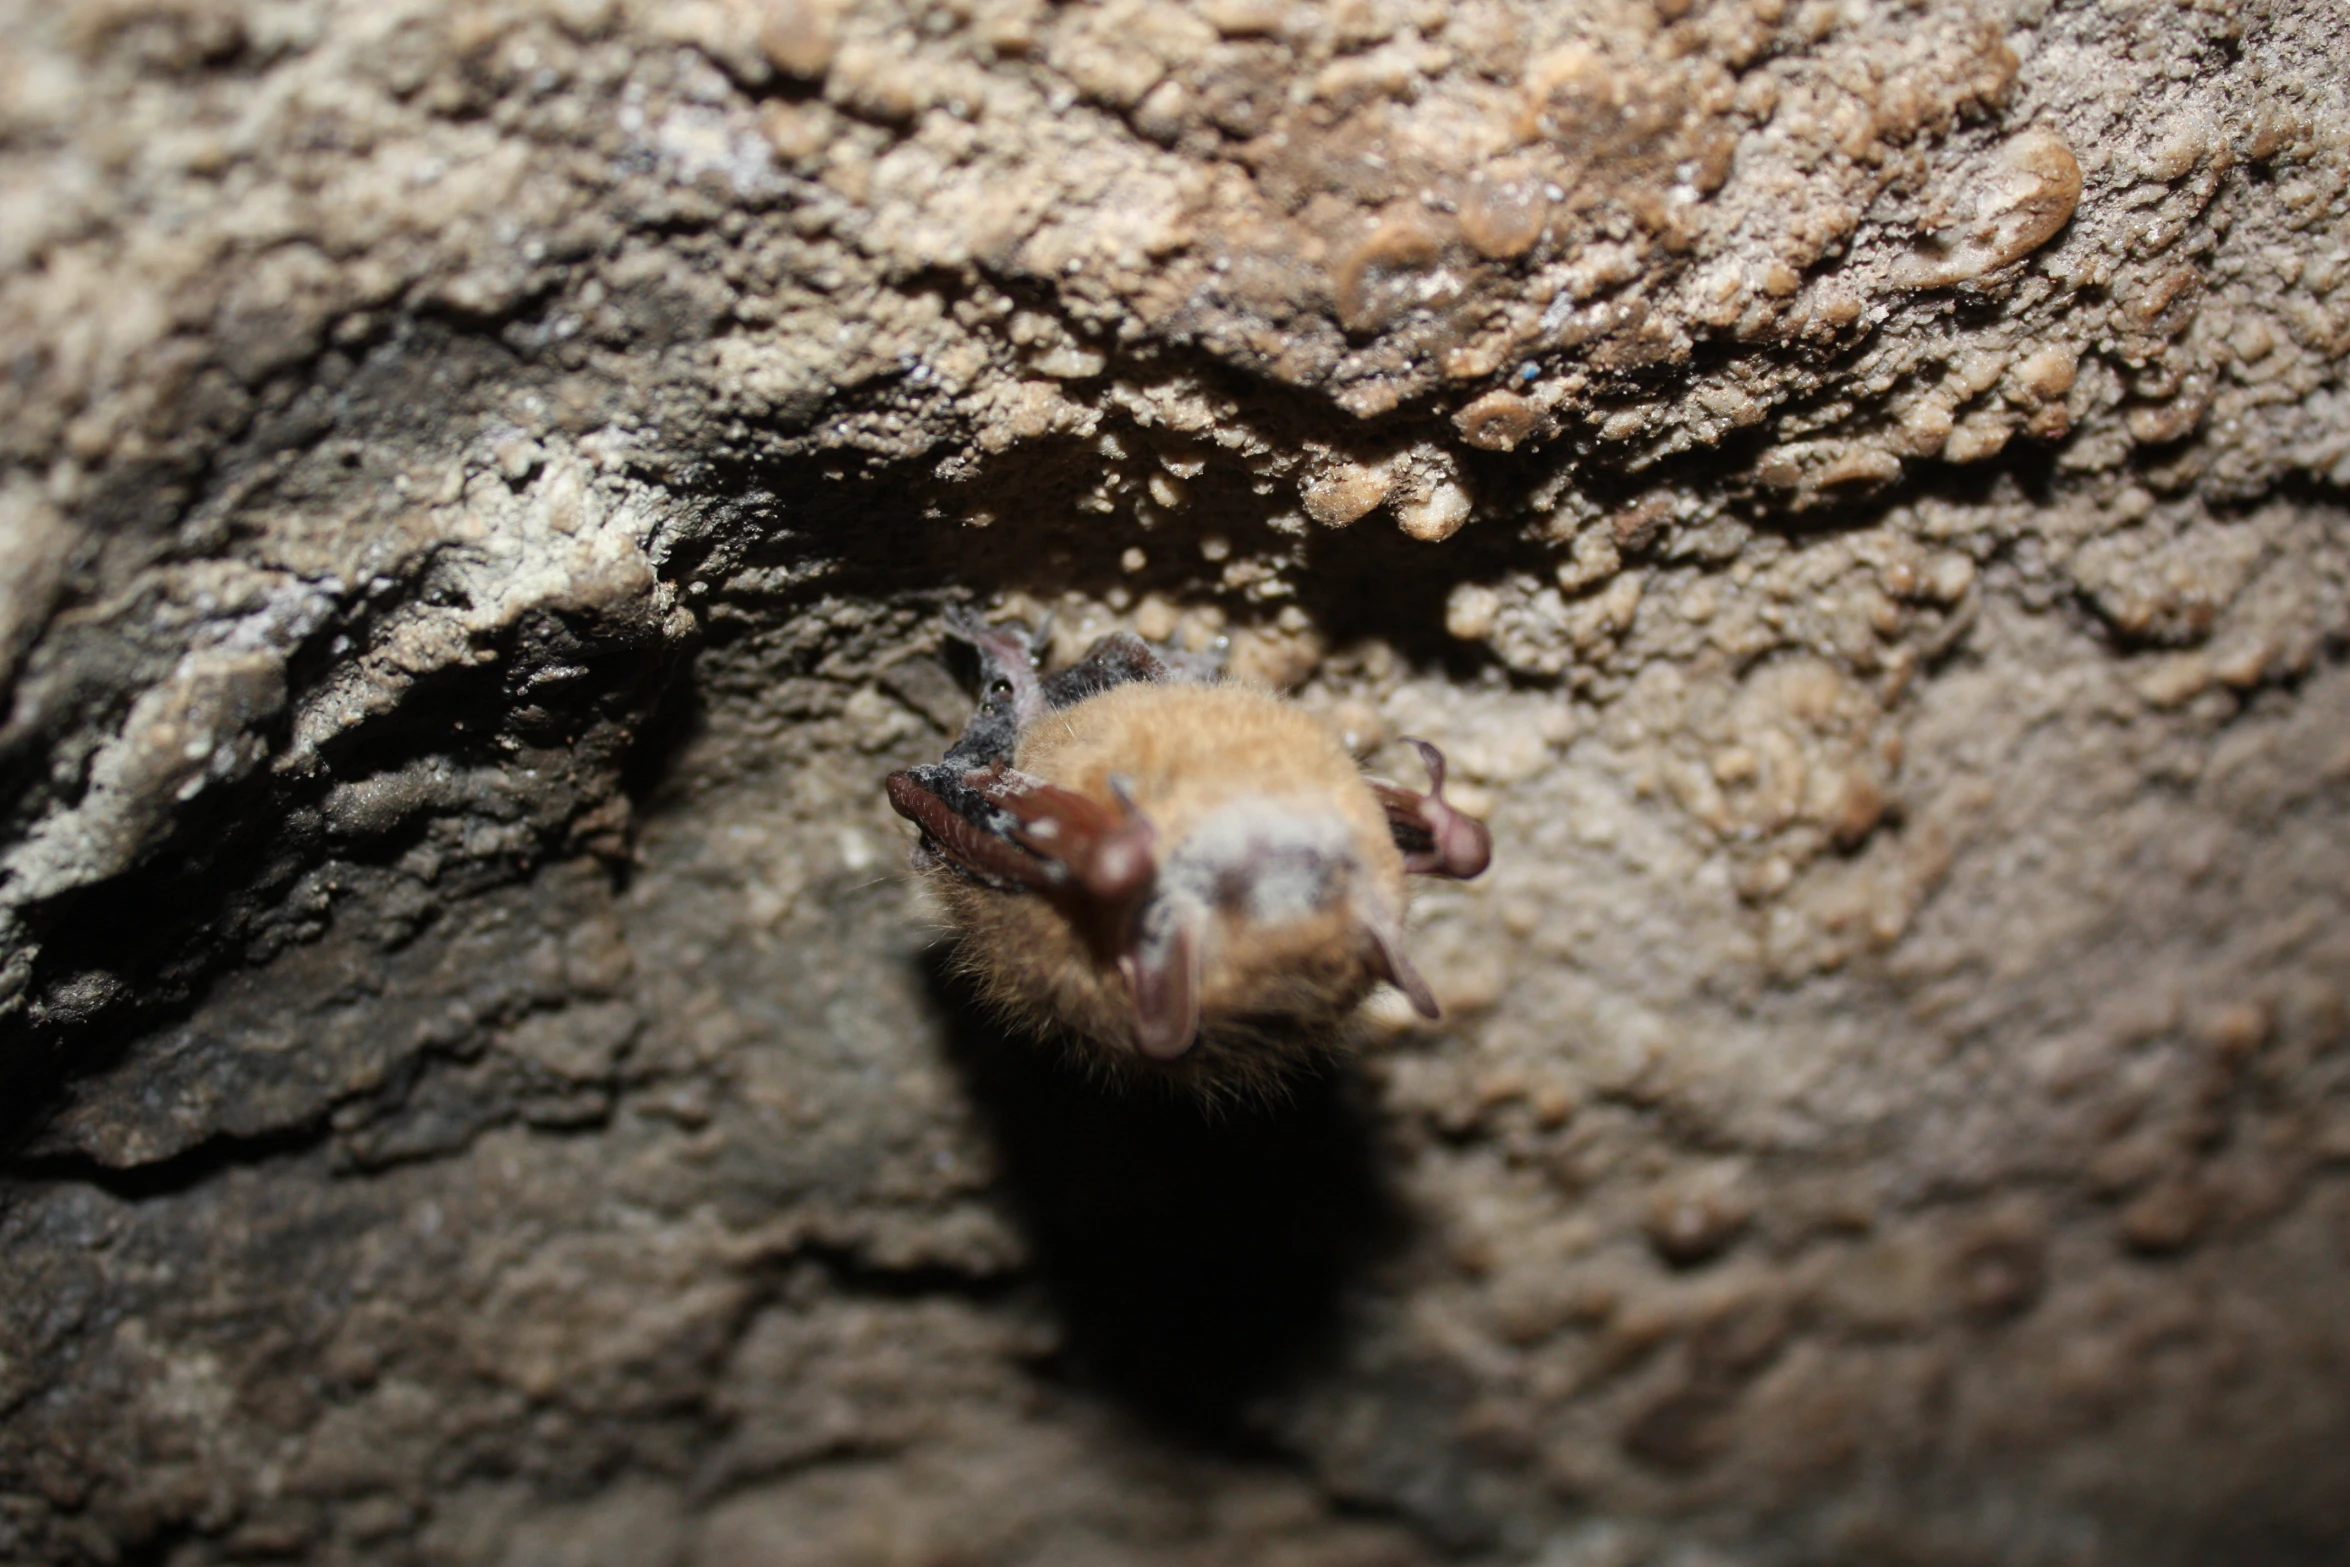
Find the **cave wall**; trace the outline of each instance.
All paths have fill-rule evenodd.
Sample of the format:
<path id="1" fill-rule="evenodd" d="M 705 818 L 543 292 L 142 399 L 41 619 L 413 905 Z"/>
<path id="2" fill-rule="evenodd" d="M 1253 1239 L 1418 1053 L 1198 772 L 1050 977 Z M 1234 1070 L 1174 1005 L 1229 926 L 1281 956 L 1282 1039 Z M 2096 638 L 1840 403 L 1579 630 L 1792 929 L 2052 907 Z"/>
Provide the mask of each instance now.
<path id="1" fill-rule="evenodd" d="M 2333 5 L 1812 0 L 826 3 L 822 0 L 6 1 L 0 39 L 0 1561 L 220 1562 L 1642 1564 L 2334 1562 L 2350 1547 L 2350 607 L 2350 51 Z M 1386 769 L 1408 733 L 1440 742 L 1497 842 L 1492 874 L 1419 897 L 1411 941 L 1446 1019 L 1374 1002 L 1343 1068 L 1265 1105 L 1109 1093 L 979 1011 L 943 959 L 878 778 L 940 751 L 968 708 L 940 620 L 957 603 L 1052 624 L 1060 658 L 1123 626 L 1288 690 Z"/>

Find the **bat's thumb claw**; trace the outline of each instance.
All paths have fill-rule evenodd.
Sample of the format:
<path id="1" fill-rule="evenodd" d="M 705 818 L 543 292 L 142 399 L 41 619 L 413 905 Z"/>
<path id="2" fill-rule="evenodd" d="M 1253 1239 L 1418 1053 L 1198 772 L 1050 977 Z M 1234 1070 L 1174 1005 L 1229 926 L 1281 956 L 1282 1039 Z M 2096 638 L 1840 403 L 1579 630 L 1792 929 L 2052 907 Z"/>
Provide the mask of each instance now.
<path id="1" fill-rule="evenodd" d="M 1428 836 L 1428 846 L 1407 851 L 1406 868 L 1415 874 L 1434 874 L 1456 879 L 1470 879 L 1482 873 L 1491 863 L 1491 838 L 1484 824 L 1459 812 L 1443 797 L 1448 768 L 1443 752 L 1432 743 L 1413 737 L 1404 737 L 1420 753 L 1431 782 L 1425 795 L 1394 787 L 1382 790 L 1392 817 L 1398 815 Z"/>
<path id="2" fill-rule="evenodd" d="M 1416 737 L 1404 737 L 1405 742 L 1413 746 L 1420 756 L 1430 778 L 1429 796 L 1437 798 L 1441 797 L 1447 774 L 1447 761 L 1442 751 L 1432 743 Z"/>
<path id="3" fill-rule="evenodd" d="M 1431 808 L 1426 813 L 1439 873 L 1454 879 L 1469 879 L 1478 876 L 1489 866 L 1491 859 L 1491 837 L 1484 824 L 1453 809 L 1432 795 L 1429 802 Z"/>

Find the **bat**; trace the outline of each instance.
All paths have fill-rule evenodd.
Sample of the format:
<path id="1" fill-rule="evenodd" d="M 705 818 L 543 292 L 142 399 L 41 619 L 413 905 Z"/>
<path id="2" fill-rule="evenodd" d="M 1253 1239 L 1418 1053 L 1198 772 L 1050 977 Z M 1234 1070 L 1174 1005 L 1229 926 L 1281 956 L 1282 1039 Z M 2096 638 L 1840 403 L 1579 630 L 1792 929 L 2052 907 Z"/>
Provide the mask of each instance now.
<path id="1" fill-rule="evenodd" d="M 1478 876 L 1492 857 L 1488 830 L 1444 800 L 1445 759 L 1435 745 L 1413 740 L 1431 780 L 1425 792 L 1364 775 L 1340 741 L 1309 713 L 1265 689 L 1210 678 L 1125 631 L 1101 638 L 1075 666 L 1044 674 L 1027 633 L 956 617 L 948 629 L 978 652 L 982 685 L 977 708 L 942 760 L 891 774 L 884 783 L 891 807 L 921 830 L 912 862 L 938 896 L 982 997 L 1021 1027 L 1079 1043 L 1112 1068 L 1158 1071 L 1210 1088 L 1271 1082 L 1325 1051 L 1377 981 L 1393 983 L 1425 1018 L 1439 1015 L 1435 998 L 1402 950 L 1407 875 Z"/>

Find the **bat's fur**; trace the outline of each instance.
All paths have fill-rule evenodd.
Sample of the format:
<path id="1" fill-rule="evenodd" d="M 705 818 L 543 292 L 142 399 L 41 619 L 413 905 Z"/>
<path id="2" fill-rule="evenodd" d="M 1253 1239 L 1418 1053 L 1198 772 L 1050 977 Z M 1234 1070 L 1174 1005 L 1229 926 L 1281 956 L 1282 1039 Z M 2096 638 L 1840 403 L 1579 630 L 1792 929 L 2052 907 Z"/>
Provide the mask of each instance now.
<path id="1" fill-rule="evenodd" d="M 1328 1050 L 1378 978 L 1410 972 L 1396 950 L 1406 899 L 1406 836 L 1381 793 L 1424 798 L 1367 780 L 1343 746 L 1313 716 L 1264 690 L 1186 677 L 1130 638 L 1107 639 L 1077 668 L 1040 680 L 1005 633 L 969 628 L 990 683 L 979 712 L 947 760 L 891 779 L 892 802 L 926 828 L 916 859 L 960 938 L 957 958 L 987 1000 L 1018 1025 L 1072 1043 L 1087 1062 L 1119 1075 L 1140 1072 L 1215 1093 L 1261 1093 Z M 1054 844 L 1059 826 L 1017 822 L 991 801 L 988 769 L 1008 766 L 1021 784 L 1070 791 L 1083 818 L 1127 822 L 1148 846 L 1147 879 L 1114 918 L 1060 889 L 1019 883 L 1040 846 Z M 1150 1044 L 1143 982 L 1120 958 L 1167 947 L 1164 932 L 1183 930 L 1197 1034 Z M 1405 981 L 1430 1009 L 1415 975 Z"/>
<path id="2" fill-rule="evenodd" d="M 1237 685 L 1122 685 L 1055 714 L 1022 735 L 1016 764 L 1022 771 L 1107 801 L 1112 772 L 1128 779 L 1131 802 L 1160 829 L 1162 883 L 1176 881 L 1212 909 L 1203 955 L 1200 1042 L 1168 1067 L 1188 1078 L 1231 1084 L 1275 1075 L 1322 1047 L 1374 984 L 1371 960 L 1351 903 L 1367 899 L 1391 922 L 1401 917 L 1405 875 L 1382 809 L 1347 752 L 1312 717 L 1272 696 Z M 1131 1061 L 1132 1004 L 1123 975 L 1098 957 L 1068 920 L 1042 897 L 998 890 L 946 871 L 931 878 L 962 940 L 961 957 L 988 1000 L 1033 1029 L 1073 1034 Z M 1219 882 L 1242 895 L 1218 900 Z"/>

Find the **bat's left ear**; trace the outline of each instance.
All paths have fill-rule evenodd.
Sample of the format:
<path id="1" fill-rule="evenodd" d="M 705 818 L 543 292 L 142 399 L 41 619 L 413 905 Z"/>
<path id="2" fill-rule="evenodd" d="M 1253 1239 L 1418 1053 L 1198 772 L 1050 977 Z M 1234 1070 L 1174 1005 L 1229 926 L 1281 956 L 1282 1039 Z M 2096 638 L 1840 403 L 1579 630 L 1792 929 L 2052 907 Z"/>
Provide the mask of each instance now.
<path id="1" fill-rule="evenodd" d="M 1172 1061 L 1185 1054 L 1196 1040 L 1200 1019 L 1200 947 L 1189 924 L 1179 920 L 1163 935 L 1138 937 L 1133 947 L 1120 959 L 1119 966 L 1128 983 L 1135 1010 L 1135 1044 L 1139 1053 L 1152 1060 Z"/>

